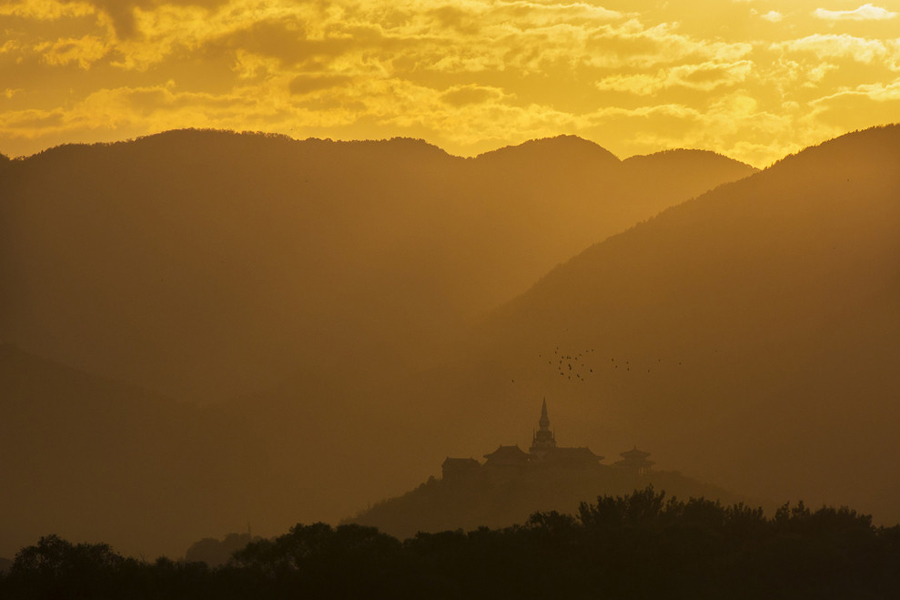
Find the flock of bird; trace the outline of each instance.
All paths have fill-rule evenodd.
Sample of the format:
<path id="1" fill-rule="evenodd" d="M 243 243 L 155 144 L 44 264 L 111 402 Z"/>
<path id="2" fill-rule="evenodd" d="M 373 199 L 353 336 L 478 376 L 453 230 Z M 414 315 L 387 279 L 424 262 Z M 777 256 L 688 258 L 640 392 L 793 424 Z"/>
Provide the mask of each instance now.
<path id="1" fill-rule="evenodd" d="M 585 350 L 572 355 L 561 353 L 558 345 L 553 351 L 553 357 L 548 356 L 548 364 L 554 366 L 558 371 L 560 376 L 567 377 L 568 380 L 573 380 L 573 374 L 576 382 L 584 382 L 589 373 L 593 373 L 593 367 L 588 365 L 584 362 L 590 354 L 594 353 L 595 349 Z M 543 354 L 539 354 L 539 358 L 543 358 Z"/>
<path id="2" fill-rule="evenodd" d="M 571 381 L 575 383 L 583 383 L 590 378 L 598 375 L 607 369 L 612 373 L 630 374 L 643 372 L 650 374 L 658 367 L 662 367 L 663 358 L 657 358 L 655 363 L 651 360 L 647 362 L 611 357 L 607 363 L 605 358 L 599 359 L 595 349 L 588 349 L 570 354 L 556 346 L 551 353 L 541 353 L 537 355 L 541 362 L 545 361 L 548 366 L 554 368 L 557 373 L 567 381 Z M 670 364 L 675 364 L 674 361 L 666 360 Z M 681 366 L 682 362 L 678 361 L 676 366 Z M 515 379 L 511 379 L 512 383 L 515 383 Z"/>
<path id="3" fill-rule="evenodd" d="M 556 369 L 560 376 L 575 382 L 582 383 L 596 372 L 601 370 L 596 358 L 595 349 L 587 349 L 573 354 L 569 354 L 563 351 L 558 346 L 553 349 L 552 355 L 542 353 L 537 356 L 548 363 L 547 364 Z M 613 356 L 607 365 L 612 371 L 626 373 L 642 371 L 646 368 L 646 373 L 651 373 L 654 367 L 643 365 L 639 367 L 630 360 L 618 360 Z M 657 358 L 657 365 L 662 364 L 662 358 Z M 678 365 L 683 364 L 678 361 Z"/>

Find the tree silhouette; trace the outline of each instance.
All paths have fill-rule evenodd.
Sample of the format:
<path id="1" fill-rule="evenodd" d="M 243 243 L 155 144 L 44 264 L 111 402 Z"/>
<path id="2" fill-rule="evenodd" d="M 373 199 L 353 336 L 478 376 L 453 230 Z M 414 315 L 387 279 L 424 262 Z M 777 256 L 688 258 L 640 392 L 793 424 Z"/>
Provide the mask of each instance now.
<path id="1" fill-rule="evenodd" d="M 719 599 L 892 599 L 900 587 L 900 527 L 873 527 L 870 517 L 846 508 L 809 509 L 804 503 L 784 505 L 769 519 L 760 510 L 737 504 L 729 507 L 701 498 L 682 501 L 649 487 L 624 496 L 602 496 L 594 503 L 583 503 L 575 516 L 552 511 L 534 513 L 525 523 L 502 529 L 483 528 L 417 535 L 402 542 L 373 528 L 356 525 L 298 524 L 278 538 L 253 541 L 226 565 L 211 569 L 203 563 L 160 559 L 151 564 L 121 557 L 105 544 L 74 544 L 52 535 L 19 552 L 8 576 L 0 578 L 0 597 L 26 600 L 60 598 L 181 600 L 210 597 L 220 599 L 363 598 L 495 600 L 499 598 L 627 598 L 639 600 L 664 598 Z"/>

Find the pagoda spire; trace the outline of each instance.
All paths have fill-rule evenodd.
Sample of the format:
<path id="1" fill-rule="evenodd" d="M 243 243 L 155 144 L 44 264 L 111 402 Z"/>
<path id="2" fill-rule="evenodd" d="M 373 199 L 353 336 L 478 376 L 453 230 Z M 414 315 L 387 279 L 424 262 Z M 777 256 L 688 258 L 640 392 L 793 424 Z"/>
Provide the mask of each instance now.
<path id="1" fill-rule="evenodd" d="M 556 442 L 554 434 L 549 428 L 550 424 L 547 407 L 546 399 L 544 397 L 539 424 L 539 430 L 533 434 L 533 439 L 530 452 L 536 459 L 540 460 L 544 458 L 548 451 L 556 447 Z"/>
<path id="2" fill-rule="evenodd" d="M 543 400 L 541 416 L 539 422 L 539 426 L 541 431 L 548 431 L 550 423 L 548 413 L 546 399 L 544 398 Z"/>

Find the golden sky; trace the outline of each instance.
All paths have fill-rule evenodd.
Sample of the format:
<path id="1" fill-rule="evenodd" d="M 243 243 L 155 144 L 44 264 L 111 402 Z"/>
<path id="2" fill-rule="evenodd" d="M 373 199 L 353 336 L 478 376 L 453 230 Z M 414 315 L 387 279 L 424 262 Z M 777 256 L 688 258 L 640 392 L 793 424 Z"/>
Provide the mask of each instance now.
<path id="1" fill-rule="evenodd" d="M 569 133 L 591 139 L 622 157 L 677 147 L 708 148 L 761 167 L 804 146 L 859 128 L 900 120 L 900 0 L 867 3 L 839 0 L 559 0 L 0 0 L 0 152 L 15 157 L 67 142 L 113 141 L 186 126 L 279 132 L 295 137 L 368 138 L 421 137 L 455 154 L 468 155 L 533 138 Z"/>

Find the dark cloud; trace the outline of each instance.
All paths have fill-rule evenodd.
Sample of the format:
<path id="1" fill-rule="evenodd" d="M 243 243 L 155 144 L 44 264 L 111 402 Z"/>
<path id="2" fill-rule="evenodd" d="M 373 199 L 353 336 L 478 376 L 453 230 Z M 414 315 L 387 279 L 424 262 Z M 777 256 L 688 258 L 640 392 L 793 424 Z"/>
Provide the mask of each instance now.
<path id="1" fill-rule="evenodd" d="M 429 12 L 442 26 L 467 35 L 475 35 L 480 31 L 481 27 L 478 18 L 470 13 L 453 6 L 444 6 Z"/>
<path id="2" fill-rule="evenodd" d="M 164 2 L 159 0 L 87 0 L 87 2 L 109 16 L 119 38 L 125 39 L 133 36 L 135 32 L 135 24 L 134 11 L 136 7 L 147 10 L 164 5 L 179 6 L 196 6 L 211 9 L 227 4 L 227 0 L 168 0 Z M 72 3 L 80 0 L 60 0 L 65 3 Z"/>
<path id="3" fill-rule="evenodd" d="M 316 39 L 308 39 L 304 23 L 297 18 L 284 18 L 279 20 L 259 21 L 239 30 L 222 35 L 205 44 L 202 52 L 216 54 L 241 50 L 277 59 L 284 65 L 292 66 L 301 65 L 313 61 L 321 65 L 327 63 L 329 59 L 339 56 L 360 42 L 356 39 L 351 37 Z"/>

